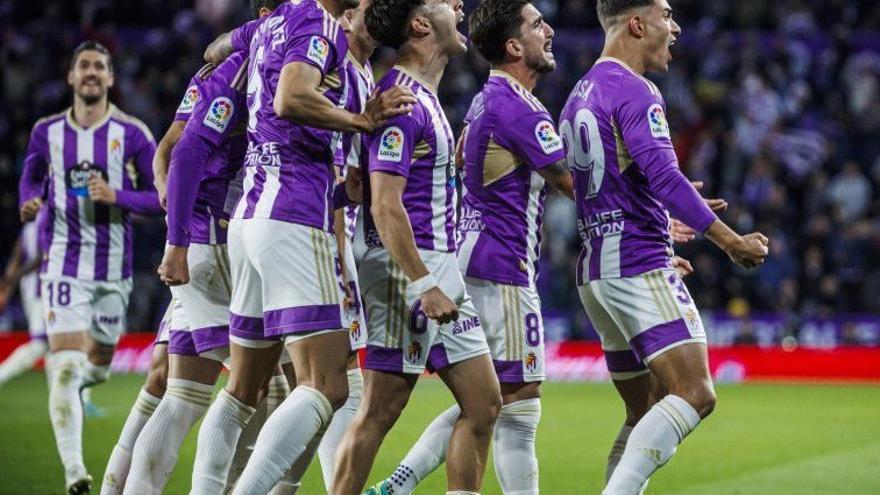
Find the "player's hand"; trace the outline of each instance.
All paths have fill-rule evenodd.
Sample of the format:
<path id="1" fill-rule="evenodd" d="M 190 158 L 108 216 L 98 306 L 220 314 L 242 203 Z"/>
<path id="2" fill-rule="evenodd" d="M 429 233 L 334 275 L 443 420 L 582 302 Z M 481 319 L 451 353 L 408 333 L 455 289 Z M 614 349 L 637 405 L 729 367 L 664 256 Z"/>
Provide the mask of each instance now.
<path id="1" fill-rule="evenodd" d="M 449 323 L 458 319 L 459 315 L 457 306 L 439 287 L 435 287 L 423 293 L 420 297 L 422 309 L 429 318 L 434 320 L 441 324 Z"/>
<path id="2" fill-rule="evenodd" d="M 167 176 L 156 175 L 154 179 L 154 186 L 158 194 L 160 205 L 167 213 Z"/>
<path id="3" fill-rule="evenodd" d="M 366 132 L 372 132 L 390 118 L 400 115 L 404 115 L 410 113 L 414 105 L 417 101 L 415 96 L 409 88 L 399 86 L 395 86 L 381 93 L 374 91 L 366 103 L 364 111 L 360 116 L 363 121 L 363 127 Z"/>
<path id="4" fill-rule="evenodd" d="M 162 261 L 157 271 L 161 279 L 166 285 L 171 286 L 184 285 L 189 283 L 189 277 L 187 257 L 188 248 L 180 246 L 168 246 L 165 251 Z"/>
<path id="5" fill-rule="evenodd" d="M 686 277 L 694 272 L 694 268 L 688 260 L 678 256 L 673 256 L 670 261 L 671 266 L 677 271 L 682 278 Z"/>
<path id="6" fill-rule="evenodd" d="M 735 263 L 746 268 L 752 268 L 757 266 L 763 264 L 769 252 L 769 239 L 761 233 L 756 232 L 742 236 L 728 254 Z"/>
<path id="7" fill-rule="evenodd" d="M 682 222 L 672 217 L 670 224 L 669 232 L 671 237 L 674 242 L 683 244 L 695 239 L 697 232 Z"/>
<path id="8" fill-rule="evenodd" d="M 116 192 L 103 178 L 96 174 L 93 174 L 89 180 L 88 187 L 89 195 L 93 202 L 102 204 L 111 205 L 116 204 Z"/>
<path id="9" fill-rule="evenodd" d="M 726 200 L 718 198 L 716 199 L 712 199 L 704 198 L 704 200 L 709 207 L 713 212 L 722 212 L 726 210 L 728 206 L 728 204 Z M 700 181 L 692 181 L 691 183 L 697 191 L 701 191 L 704 186 L 704 182 Z"/>
<path id="10" fill-rule="evenodd" d="M 38 197 L 29 200 L 22 204 L 20 212 L 20 218 L 23 223 L 33 221 L 36 217 L 39 211 L 42 206 L 42 199 Z"/>

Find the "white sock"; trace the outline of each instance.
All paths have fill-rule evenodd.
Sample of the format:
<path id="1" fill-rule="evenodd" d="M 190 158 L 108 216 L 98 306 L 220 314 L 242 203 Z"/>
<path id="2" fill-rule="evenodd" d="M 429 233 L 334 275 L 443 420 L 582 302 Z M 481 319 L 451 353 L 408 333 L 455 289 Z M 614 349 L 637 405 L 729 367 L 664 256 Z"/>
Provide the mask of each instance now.
<path id="1" fill-rule="evenodd" d="M 537 495 L 539 491 L 539 472 L 535 449 L 536 432 L 541 416 L 541 404 L 539 399 L 535 398 L 513 402 L 502 407 L 494 428 L 493 445 L 493 452 L 495 472 L 504 495 Z"/>
<path id="2" fill-rule="evenodd" d="M 699 414 L 683 399 L 670 394 L 654 405 L 632 430 L 623 455 L 606 486 L 602 495 L 638 495 L 650 475 L 669 460 L 681 442 L 700 422 Z"/>
<path id="3" fill-rule="evenodd" d="M 458 405 L 454 405 L 437 416 L 429 425 L 401 462 L 395 471 L 386 481 L 392 485 L 394 494 L 408 495 L 414 490 L 418 483 L 445 462 L 447 450 L 454 426 L 460 414 L 460 409 Z"/>
<path id="4" fill-rule="evenodd" d="M 270 416 L 259 435 L 253 454 L 233 493 L 250 495 L 268 492 L 295 462 L 308 464 L 307 454 L 311 443 L 316 447 L 320 440 L 319 433 L 326 429 L 333 415 L 333 409 L 329 401 L 320 391 L 304 386 L 297 386 L 278 409 Z"/>
<path id="5" fill-rule="evenodd" d="M 83 379 L 83 369 L 86 358 L 85 352 L 74 350 L 63 350 L 48 354 L 47 363 L 49 374 L 49 410 L 58 452 L 65 470 L 66 486 L 84 477 L 87 473 L 84 464 L 82 450 L 82 429 L 83 415 L 79 392 Z"/>
<path id="6" fill-rule="evenodd" d="M 350 369 L 347 373 L 349 393 L 348 399 L 342 407 L 334 413 L 332 420 L 318 448 L 318 453 L 326 489 L 329 493 L 334 473 L 334 461 L 336 453 L 344 435 L 351 424 L 357 412 L 363 393 L 363 379 L 360 369 Z"/>
<path id="7" fill-rule="evenodd" d="M 162 399 L 155 397 L 142 388 L 129 414 L 124 425 L 118 441 L 111 454 L 103 480 L 100 495 L 121 495 L 125 486 L 131 462 L 131 454 L 138 436 Z"/>
<path id="8" fill-rule="evenodd" d="M 214 386 L 187 380 L 171 378 L 168 382 L 167 390 L 161 402 L 141 432 L 134 447 L 130 472 L 124 493 L 135 495 L 161 493 L 176 464 L 180 447 L 191 429 L 209 407 Z"/>
<path id="9" fill-rule="evenodd" d="M 0 386 L 4 385 L 9 381 L 18 376 L 32 369 L 36 362 L 47 352 L 48 348 L 47 343 L 41 339 L 33 339 L 28 342 L 16 348 L 13 353 L 6 358 L 0 365 Z"/>
<path id="10" fill-rule="evenodd" d="M 224 389 L 220 391 L 214 403 L 209 409 L 199 431 L 196 456 L 193 468 L 191 495 L 216 495 L 223 492 L 230 465 L 240 434 L 254 413 L 255 409 L 241 402 Z"/>
<path id="11" fill-rule="evenodd" d="M 613 443 L 607 459 L 605 478 L 606 484 L 611 477 L 623 454 L 629 437 L 634 427 L 624 424 L 621 428 Z"/>
<path id="12" fill-rule="evenodd" d="M 108 380 L 110 375 L 110 365 L 96 365 L 87 360 L 86 361 L 84 366 L 83 385 L 85 387 L 90 387 L 104 382 Z"/>
<path id="13" fill-rule="evenodd" d="M 246 465 L 253 451 L 259 433 L 269 415 L 283 402 L 290 390 L 285 375 L 272 376 L 269 382 L 267 394 L 257 407 L 256 411 L 240 435 L 229 471 L 226 486 L 227 493 L 231 493 Z"/>

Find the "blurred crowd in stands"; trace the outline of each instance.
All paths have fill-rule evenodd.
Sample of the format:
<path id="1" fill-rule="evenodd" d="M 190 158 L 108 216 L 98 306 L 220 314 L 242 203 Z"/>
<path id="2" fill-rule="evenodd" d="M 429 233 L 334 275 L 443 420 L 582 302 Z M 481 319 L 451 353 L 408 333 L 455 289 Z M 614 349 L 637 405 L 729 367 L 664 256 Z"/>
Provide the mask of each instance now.
<path id="1" fill-rule="evenodd" d="M 705 195 L 728 199 L 730 207 L 723 217 L 739 231 L 760 230 L 771 238 L 771 256 L 760 270 L 746 272 L 733 267 L 718 250 L 702 239 L 676 249 L 697 268 L 687 283 L 700 307 L 747 319 L 752 314 L 770 312 L 794 320 L 845 314 L 880 315 L 880 69 L 880 3 L 873 0 L 671 0 L 682 33 L 668 75 L 652 76 L 663 92 L 681 166 L 690 178 L 706 182 Z M 71 100 L 65 77 L 72 48 L 84 38 L 99 39 L 113 51 L 116 79 L 112 101 L 146 122 L 158 139 L 167 128 L 189 77 L 200 67 L 203 48 L 216 35 L 248 19 L 246 0 L 43 0 L 0 0 L 0 205 L 0 261 L 8 255 L 18 227 L 17 182 L 30 129 L 36 118 L 64 109 Z M 534 0 L 554 28 L 557 70 L 542 79 L 536 92 L 554 116 L 558 115 L 572 86 L 600 55 L 603 37 L 596 18 L 594 0 Z M 546 210 L 540 285 L 545 309 L 576 323 L 567 337 L 582 337 L 585 318 L 574 287 L 574 265 L 578 250 L 573 204 L 559 196 L 550 196 Z M 136 240 L 136 276 L 131 308 L 131 328 L 148 331 L 154 328 L 168 292 L 154 274 L 164 244 L 164 223 L 158 218 L 140 220 Z M 488 68 L 475 52 L 452 62 L 440 90 L 450 121 L 458 128 L 475 92 L 487 77 Z M 378 77 L 393 63 L 393 53 L 381 50 L 373 63 Z M 465 0 L 467 12 L 477 0 Z"/>

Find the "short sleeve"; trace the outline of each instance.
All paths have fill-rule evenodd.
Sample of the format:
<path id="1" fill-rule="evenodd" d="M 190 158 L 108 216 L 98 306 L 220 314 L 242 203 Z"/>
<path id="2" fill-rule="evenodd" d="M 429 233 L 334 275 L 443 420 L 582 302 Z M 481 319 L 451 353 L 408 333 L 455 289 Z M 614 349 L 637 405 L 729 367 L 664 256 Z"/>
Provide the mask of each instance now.
<path id="1" fill-rule="evenodd" d="M 369 172 L 379 171 L 401 176 L 408 177 L 416 142 L 421 139 L 421 129 L 415 111 L 411 114 L 396 117 L 385 124 L 369 137 Z"/>
<path id="2" fill-rule="evenodd" d="M 222 78 L 215 77 L 204 82 L 201 86 L 202 93 L 200 100 L 195 107 L 184 132 L 192 132 L 203 137 L 213 144 L 218 145 L 235 130 L 238 124 L 247 112 L 241 94 L 226 83 Z"/>
<path id="3" fill-rule="evenodd" d="M 319 69 L 323 75 L 328 75 L 337 64 L 337 60 L 336 47 L 325 36 L 317 34 L 301 34 L 292 38 L 288 44 L 284 59 L 284 65 L 295 62 L 302 62 L 313 66 Z"/>
<path id="4" fill-rule="evenodd" d="M 563 143 L 552 117 L 545 111 L 530 111 L 520 114 L 516 119 L 517 125 L 512 126 L 502 122 L 498 125 L 497 131 L 503 132 L 504 139 L 508 143 L 499 143 L 513 150 L 531 169 L 539 170 L 566 158 Z"/>
<path id="5" fill-rule="evenodd" d="M 193 77 L 190 82 L 176 111 L 174 121 L 188 121 L 194 109 L 201 99 L 201 84 L 197 77 Z"/>

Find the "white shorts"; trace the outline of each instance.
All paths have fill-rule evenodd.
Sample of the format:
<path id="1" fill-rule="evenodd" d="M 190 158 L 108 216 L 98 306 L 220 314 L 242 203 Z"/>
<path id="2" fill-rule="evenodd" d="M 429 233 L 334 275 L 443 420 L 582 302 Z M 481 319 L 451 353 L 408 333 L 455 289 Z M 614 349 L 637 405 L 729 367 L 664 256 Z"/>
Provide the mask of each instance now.
<path id="1" fill-rule="evenodd" d="M 182 317 L 182 311 L 180 301 L 176 298 L 173 295 L 160 322 L 156 338 L 154 342 L 156 344 L 169 344 L 170 334 L 175 317 Z"/>
<path id="2" fill-rule="evenodd" d="M 132 287 L 132 278 L 115 281 L 88 281 L 65 276 L 43 277 L 41 281 L 41 296 L 48 336 L 81 331 L 87 331 L 95 341 L 105 345 L 115 345 L 124 331 L 126 324 L 126 315 L 129 298 Z"/>
<path id="3" fill-rule="evenodd" d="M 231 284 L 226 244 L 198 244 L 194 243 L 189 246 L 187 253 L 190 281 L 185 285 L 171 287 L 172 294 L 182 307 L 181 318 L 174 318 L 170 332 L 169 353 L 174 354 L 196 356 L 220 348 L 229 347 L 229 309 L 231 293 Z"/>
<path id="4" fill-rule="evenodd" d="M 38 285 L 33 286 L 33 290 L 29 290 L 22 284 L 20 291 L 24 315 L 27 322 L 29 333 L 31 338 L 46 339 L 46 329 L 44 321 L 44 313 Z"/>
<path id="5" fill-rule="evenodd" d="M 268 219 L 232 219 L 228 233 L 228 245 L 232 279 L 232 294 L 230 308 L 230 335 L 239 340 L 294 340 L 329 331 L 348 331 L 350 324 L 342 306 L 344 295 L 336 253 L 336 240 L 332 233 L 299 224 Z"/>
<path id="6" fill-rule="evenodd" d="M 421 307 L 419 297 L 408 288 L 408 279 L 399 266 L 391 261 L 388 252 L 383 248 L 371 248 L 366 253 L 359 270 L 359 274 L 367 319 L 368 338 L 365 368 L 383 371 L 412 374 L 420 374 L 426 369 L 437 371 L 453 364 L 486 354 L 489 350 L 477 312 L 459 271 L 455 254 L 421 250 L 419 252 L 428 269 L 437 280 L 442 291 L 458 305 L 459 317 L 457 321 L 441 325 L 427 318 Z"/>
<path id="7" fill-rule="evenodd" d="M 601 339 L 607 365 L 612 377 L 619 380 L 629 379 L 647 372 L 645 364 L 669 349 L 691 342 L 706 343 L 706 335 L 697 309 L 687 289 L 677 272 L 672 269 L 659 269 L 633 277 L 595 280 L 579 288 L 580 297 L 586 311 Z"/>
<path id="8" fill-rule="evenodd" d="M 350 344 L 352 352 L 365 348 L 367 340 L 366 320 L 364 316 L 363 306 L 363 302 L 358 281 L 358 275 L 357 266 L 351 242 L 346 242 L 344 252 L 344 266 L 347 280 L 349 285 L 349 289 L 354 299 L 355 307 L 350 309 L 346 308 L 347 317 L 350 322 L 349 329 Z"/>
<path id="9" fill-rule="evenodd" d="M 471 296 L 480 318 L 491 353 L 497 376 L 501 383 L 521 383 L 543 381 L 545 377 L 544 331 L 539 296 L 535 288 L 502 284 L 491 281 L 469 277 L 465 277 L 467 291 Z"/>

